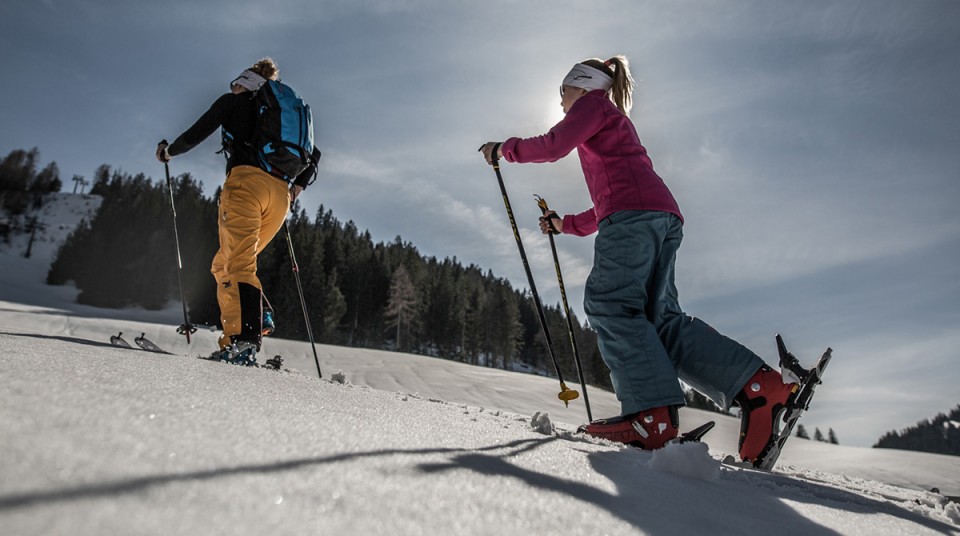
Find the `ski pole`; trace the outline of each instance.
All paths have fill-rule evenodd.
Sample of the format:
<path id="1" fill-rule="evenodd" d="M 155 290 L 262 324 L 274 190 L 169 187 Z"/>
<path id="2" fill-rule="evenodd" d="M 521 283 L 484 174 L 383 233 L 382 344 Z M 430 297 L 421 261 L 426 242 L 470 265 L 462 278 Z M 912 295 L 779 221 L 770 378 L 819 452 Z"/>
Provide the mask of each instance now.
<path id="1" fill-rule="evenodd" d="M 550 226 L 551 231 L 548 235 L 559 285 L 560 292 L 568 329 L 568 334 L 573 351 L 579 379 L 583 393 L 586 410 L 589 422 L 593 421 L 582 365 L 580 354 L 575 335 L 573 322 L 568 303 L 557 251 L 555 244 L 554 234 L 558 232 L 554 227 L 549 218 L 546 223 Z M 539 206 L 545 217 L 549 210 L 546 201 L 542 197 L 535 195 Z"/>
<path id="2" fill-rule="evenodd" d="M 171 207 L 177 255 L 178 271 L 178 281 L 182 306 L 183 309 L 184 323 L 177 328 L 177 332 L 182 335 L 185 335 L 188 345 L 191 341 L 190 335 L 198 330 L 189 320 L 182 279 L 182 260 L 179 241 L 177 222 L 173 191 L 173 185 L 170 174 L 168 162 L 164 162 L 165 172 Z M 162 140 L 161 144 L 167 144 L 167 140 Z"/>
<path id="3" fill-rule="evenodd" d="M 287 222 L 285 219 L 284 224 L 289 254 L 291 259 L 292 267 L 301 303 L 307 332 L 312 348 L 316 366 L 318 373 L 318 377 L 322 379 L 322 375 L 319 363 L 319 360 L 308 314 L 304 294 L 302 288 L 299 273 L 299 269 L 294 252 L 293 243 Z"/>
<path id="4" fill-rule="evenodd" d="M 515 220 L 501 173 L 497 154 L 500 144 L 495 144 L 492 153 L 492 165 L 496 173 L 506 210 L 520 254 L 534 301 L 543 335 L 557 374 L 561 389 L 558 398 L 564 402 L 568 408 L 569 402 L 579 397 L 579 393 L 575 390 L 568 388 L 564 382 L 554 348 L 541 302 L 525 252 Z"/>

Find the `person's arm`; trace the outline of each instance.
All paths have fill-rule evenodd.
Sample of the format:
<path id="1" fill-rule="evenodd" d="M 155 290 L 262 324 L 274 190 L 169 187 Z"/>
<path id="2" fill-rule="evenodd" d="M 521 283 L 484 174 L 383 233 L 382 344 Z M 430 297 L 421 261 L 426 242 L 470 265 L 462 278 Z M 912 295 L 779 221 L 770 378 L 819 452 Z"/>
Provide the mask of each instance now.
<path id="1" fill-rule="evenodd" d="M 318 164 L 321 157 L 321 151 L 315 146 L 311 155 L 311 159 L 306 169 L 299 174 L 292 182 L 292 186 L 298 186 L 302 190 L 314 182 L 318 169 Z"/>
<path id="2" fill-rule="evenodd" d="M 599 102 L 592 98 L 580 98 L 571 108 L 564 118 L 544 135 L 523 139 L 514 137 L 506 140 L 501 147 L 503 158 L 509 162 L 524 163 L 536 163 L 553 162 L 567 155 L 575 148 L 593 136 L 602 128 L 605 121 L 604 113 Z"/>
<path id="3" fill-rule="evenodd" d="M 321 151 L 316 147 L 314 147 L 311 158 L 311 161 L 307 168 L 298 175 L 292 182 L 290 188 L 290 198 L 292 204 L 305 188 L 314 182 L 318 169 L 318 164 L 321 157 Z"/>
<path id="4" fill-rule="evenodd" d="M 230 108 L 229 103 L 235 96 L 231 94 L 225 94 L 216 100 L 206 112 L 189 128 L 184 132 L 171 144 L 167 148 L 167 154 L 171 157 L 185 153 L 201 143 L 215 131 L 221 127 Z"/>
<path id="5" fill-rule="evenodd" d="M 591 208 L 578 214 L 570 215 L 565 215 L 562 220 L 561 232 L 565 234 L 570 234 L 578 236 L 586 236 L 597 232 L 598 228 L 598 224 L 594 208 Z"/>

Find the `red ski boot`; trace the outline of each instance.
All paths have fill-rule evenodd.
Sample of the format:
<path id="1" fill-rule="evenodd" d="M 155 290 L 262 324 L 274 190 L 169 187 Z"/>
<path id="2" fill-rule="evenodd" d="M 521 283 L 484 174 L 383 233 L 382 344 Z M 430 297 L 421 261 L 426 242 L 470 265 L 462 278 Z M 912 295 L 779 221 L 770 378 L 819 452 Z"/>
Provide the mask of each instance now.
<path id="1" fill-rule="evenodd" d="M 741 430 L 739 438 L 739 453 L 742 460 L 750 462 L 757 460 L 767 445 L 779 432 L 777 422 L 781 417 L 782 412 L 788 405 L 799 387 L 797 383 L 784 383 L 780 373 L 764 365 L 750 378 L 734 401 L 741 407 Z"/>
<path id="2" fill-rule="evenodd" d="M 628 415 L 594 421 L 589 424 L 580 427 L 577 431 L 597 437 L 638 447 L 645 450 L 653 450 L 661 448 L 665 443 L 678 436 L 678 410 L 676 406 L 663 406 Z"/>

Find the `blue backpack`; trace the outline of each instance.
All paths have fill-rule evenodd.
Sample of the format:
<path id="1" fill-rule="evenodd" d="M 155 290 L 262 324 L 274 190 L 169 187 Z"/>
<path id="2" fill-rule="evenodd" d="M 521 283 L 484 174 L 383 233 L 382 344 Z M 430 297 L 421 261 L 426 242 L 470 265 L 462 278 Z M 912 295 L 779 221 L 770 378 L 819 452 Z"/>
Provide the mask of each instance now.
<path id="1" fill-rule="evenodd" d="M 257 112 L 256 127 L 252 142 L 261 168 L 270 173 L 289 181 L 293 180 L 311 164 L 316 164 L 313 160 L 314 140 L 313 135 L 312 116 L 310 108 L 292 88 L 278 81 L 268 80 L 255 94 L 254 98 Z"/>

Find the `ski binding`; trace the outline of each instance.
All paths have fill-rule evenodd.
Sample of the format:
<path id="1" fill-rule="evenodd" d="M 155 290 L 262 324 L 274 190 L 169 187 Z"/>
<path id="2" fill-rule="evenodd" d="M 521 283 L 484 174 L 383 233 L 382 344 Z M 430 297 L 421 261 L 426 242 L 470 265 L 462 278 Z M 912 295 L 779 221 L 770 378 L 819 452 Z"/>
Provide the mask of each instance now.
<path id="1" fill-rule="evenodd" d="M 778 459 L 786 442 L 790 438 L 796 424 L 803 413 L 808 409 L 816 388 L 822 381 L 822 375 L 832 356 L 832 348 L 827 348 L 814 367 L 808 370 L 803 368 L 796 357 L 787 350 L 781 336 L 777 333 L 776 338 L 781 368 L 781 375 L 786 383 L 798 383 L 798 389 L 788 402 L 778 419 L 782 424 L 779 433 L 772 438 L 757 458 L 752 463 L 753 467 L 766 471 L 771 471 Z"/>

